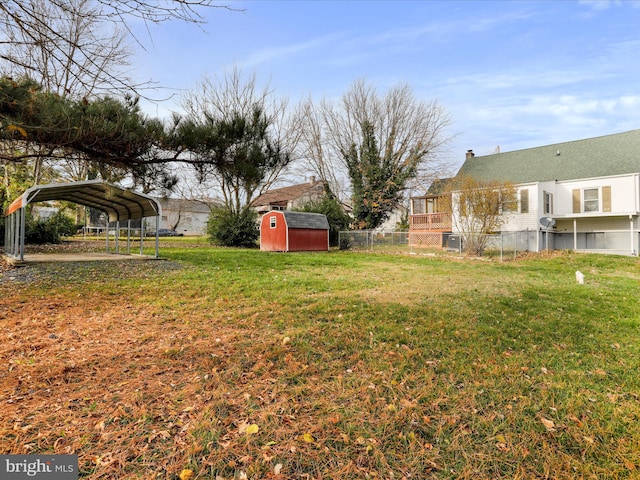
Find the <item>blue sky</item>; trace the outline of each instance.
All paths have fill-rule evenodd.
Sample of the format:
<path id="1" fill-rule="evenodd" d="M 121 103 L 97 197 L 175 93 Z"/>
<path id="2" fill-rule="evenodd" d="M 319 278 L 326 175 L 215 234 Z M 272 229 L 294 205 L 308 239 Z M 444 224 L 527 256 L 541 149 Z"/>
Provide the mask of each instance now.
<path id="1" fill-rule="evenodd" d="M 236 66 L 246 73 L 255 73 L 260 82 L 269 84 L 277 96 L 288 97 L 292 103 L 310 96 L 314 99 L 339 98 L 355 80 L 364 79 L 383 93 L 399 83 L 411 85 L 416 97 L 426 101 L 437 100 L 448 112 L 453 122 L 447 133 L 452 139 L 444 155 L 454 169 L 462 163 L 465 151 L 472 148 L 477 155 L 514 150 L 632 130 L 640 127 L 640 2 L 630 0 L 460 1 L 294 1 L 253 0 L 228 3 L 243 12 L 212 8 L 204 11 L 207 23 L 201 27 L 177 22 L 149 27 L 152 42 L 141 36 L 147 50 L 136 53 L 134 68 L 139 79 L 152 79 L 168 89 L 157 96 L 195 88 L 204 75 L 221 76 Z M 145 110 L 158 117 L 178 108 L 172 99 L 157 106 L 146 105 Z"/>

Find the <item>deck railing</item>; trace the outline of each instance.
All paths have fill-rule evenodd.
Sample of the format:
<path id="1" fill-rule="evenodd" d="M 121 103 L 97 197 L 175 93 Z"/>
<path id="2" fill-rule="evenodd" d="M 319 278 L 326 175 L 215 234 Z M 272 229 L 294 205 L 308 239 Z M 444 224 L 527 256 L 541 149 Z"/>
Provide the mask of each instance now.
<path id="1" fill-rule="evenodd" d="M 430 214 L 418 214 L 410 215 L 410 230 L 421 230 L 442 231 L 446 231 L 450 230 L 452 225 L 451 216 L 449 213 L 432 213 Z"/>

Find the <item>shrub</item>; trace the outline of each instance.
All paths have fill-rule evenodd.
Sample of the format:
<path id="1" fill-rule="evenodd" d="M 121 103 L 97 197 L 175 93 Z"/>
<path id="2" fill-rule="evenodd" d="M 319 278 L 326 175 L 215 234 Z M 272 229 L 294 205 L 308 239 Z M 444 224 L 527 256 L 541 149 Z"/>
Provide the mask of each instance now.
<path id="1" fill-rule="evenodd" d="M 257 215 L 252 209 L 246 208 L 239 212 L 235 212 L 225 208 L 219 208 L 213 210 L 209 218 L 207 226 L 207 233 L 211 243 L 222 246 L 245 247 L 256 247 L 259 236 L 259 228 L 257 222 Z"/>
<path id="2" fill-rule="evenodd" d="M 61 237 L 75 234 L 75 224 L 68 216 L 61 212 L 58 212 L 52 217 L 46 220 L 39 220 L 35 219 L 31 216 L 27 217 L 26 222 L 25 243 L 30 244 L 44 244 L 49 243 L 56 244 L 61 242 Z"/>

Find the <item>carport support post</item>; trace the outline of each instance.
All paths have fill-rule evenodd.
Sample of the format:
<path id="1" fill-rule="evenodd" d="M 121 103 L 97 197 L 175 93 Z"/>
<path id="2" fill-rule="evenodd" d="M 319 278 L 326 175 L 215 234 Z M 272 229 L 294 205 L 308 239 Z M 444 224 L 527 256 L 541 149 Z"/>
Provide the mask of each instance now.
<path id="1" fill-rule="evenodd" d="M 140 219 L 140 256 L 144 255 L 143 254 L 143 246 L 145 233 L 146 219 L 145 217 L 144 217 Z"/>
<path id="2" fill-rule="evenodd" d="M 130 254 L 130 239 L 131 225 L 131 221 L 132 220 L 128 219 L 127 224 L 127 254 Z"/>
<path id="3" fill-rule="evenodd" d="M 109 253 L 109 218 L 107 214 L 105 229 L 105 237 L 106 253 Z"/>
<path id="4" fill-rule="evenodd" d="M 20 220 L 20 226 L 17 233 L 18 233 L 17 237 L 19 242 L 20 256 L 20 261 L 24 261 L 25 246 L 26 238 L 26 207 L 24 206 L 19 209 L 20 215 L 19 222 Z"/>
<path id="5" fill-rule="evenodd" d="M 156 230 L 155 249 L 155 257 L 158 258 L 159 254 L 159 226 L 160 218 L 158 214 L 155 218 L 156 218 L 156 225 L 155 232 Z"/>
<path id="6" fill-rule="evenodd" d="M 120 223 L 118 219 L 116 222 L 115 235 L 114 233 L 115 243 L 115 250 L 116 254 L 119 254 L 119 241 Z"/>

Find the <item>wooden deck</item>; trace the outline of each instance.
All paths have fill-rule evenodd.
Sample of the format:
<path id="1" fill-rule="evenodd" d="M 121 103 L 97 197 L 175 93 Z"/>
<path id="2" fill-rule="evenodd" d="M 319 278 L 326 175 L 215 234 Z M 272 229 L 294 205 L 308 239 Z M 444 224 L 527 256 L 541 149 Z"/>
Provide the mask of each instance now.
<path id="1" fill-rule="evenodd" d="M 452 227 L 451 215 L 447 213 L 432 213 L 430 214 L 418 214 L 410 215 L 410 231 L 450 232 Z"/>

